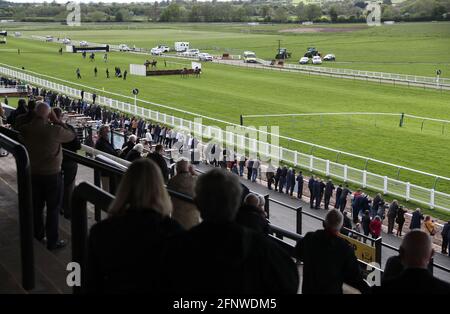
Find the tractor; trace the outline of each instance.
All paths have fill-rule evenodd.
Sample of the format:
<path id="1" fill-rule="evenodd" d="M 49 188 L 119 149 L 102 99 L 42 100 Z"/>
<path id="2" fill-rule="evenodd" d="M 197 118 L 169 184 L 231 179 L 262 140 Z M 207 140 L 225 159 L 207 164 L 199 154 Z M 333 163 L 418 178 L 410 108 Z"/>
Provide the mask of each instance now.
<path id="1" fill-rule="evenodd" d="M 311 58 L 315 56 L 319 56 L 321 55 L 317 49 L 313 47 L 309 47 L 308 46 L 307 51 L 304 55 L 304 57 Z"/>
<path id="2" fill-rule="evenodd" d="M 289 58 L 291 57 L 291 53 L 287 51 L 287 48 L 279 48 L 276 57 L 275 55 L 275 59 L 280 60 L 280 59 L 284 60 Z"/>

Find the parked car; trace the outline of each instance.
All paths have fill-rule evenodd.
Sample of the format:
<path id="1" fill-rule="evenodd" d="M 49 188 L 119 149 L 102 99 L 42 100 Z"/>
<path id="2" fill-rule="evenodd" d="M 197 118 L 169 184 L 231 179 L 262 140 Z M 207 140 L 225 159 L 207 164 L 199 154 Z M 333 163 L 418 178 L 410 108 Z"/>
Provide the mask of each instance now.
<path id="1" fill-rule="evenodd" d="M 312 59 L 312 63 L 315 64 L 322 64 L 322 60 L 320 56 L 314 56 Z"/>
<path id="2" fill-rule="evenodd" d="M 80 41 L 79 45 L 82 47 L 87 47 L 88 45 L 89 44 L 85 41 Z"/>
<path id="3" fill-rule="evenodd" d="M 323 61 L 334 61 L 336 60 L 335 55 L 331 54 L 327 54 L 323 59 Z"/>
<path id="4" fill-rule="evenodd" d="M 301 59 L 300 57 L 299 63 L 302 64 L 308 64 L 309 62 L 309 58 L 307 57 L 302 57 Z"/>
<path id="5" fill-rule="evenodd" d="M 200 52 L 198 49 L 189 49 L 182 53 L 183 54 L 183 56 L 192 57 L 197 57 Z"/>
<path id="6" fill-rule="evenodd" d="M 22 35 L 22 33 L 20 32 L 16 32 L 14 33 L 15 37 L 21 37 Z"/>
<path id="7" fill-rule="evenodd" d="M 257 63 L 256 56 L 256 54 L 254 52 L 250 51 L 244 51 L 243 57 L 244 63 Z"/>
<path id="8" fill-rule="evenodd" d="M 119 51 L 131 51 L 131 47 L 130 49 L 126 44 L 120 44 L 119 47 Z"/>
<path id="9" fill-rule="evenodd" d="M 159 45 L 156 47 L 154 48 L 159 48 L 163 53 L 170 52 L 170 47 L 169 47 L 165 45 Z"/>
<path id="10" fill-rule="evenodd" d="M 48 35 L 48 36 L 45 37 L 47 43 L 48 42 L 52 42 L 53 40 L 53 36 Z"/>
<path id="11" fill-rule="evenodd" d="M 152 48 L 150 52 L 151 52 L 152 55 L 159 55 L 163 54 L 164 51 L 160 48 L 156 47 L 154 48 Z"/>
<path id="12" fill-rule="evenodd" d="M 62 43 L 67 45 L 71 44 L 71 40 L 68 38 L 64 38 L 62 41 Z"/>
<path id="13" fill-rule="evenodd" d="M 198 55 L 199 61 L 213 61 L 213 57 L 210 54 L 206 53 L 199 53 Z"/>

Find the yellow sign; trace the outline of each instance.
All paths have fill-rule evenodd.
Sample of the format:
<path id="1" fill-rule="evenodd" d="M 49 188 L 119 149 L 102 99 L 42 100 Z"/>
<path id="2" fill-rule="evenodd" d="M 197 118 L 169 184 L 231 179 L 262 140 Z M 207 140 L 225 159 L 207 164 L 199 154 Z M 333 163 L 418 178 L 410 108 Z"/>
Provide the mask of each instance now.
<path id="1" fill-rule="evenodd" d="M 350 243 L 354 249 L 356 257 L 360 260 L 361 260 L 367 263 L 376 262 L 376 252 L 375 247 L 364 243 L 358 240 L 348 236 L 341 234 L 338 235 L 345 240 Z"/>

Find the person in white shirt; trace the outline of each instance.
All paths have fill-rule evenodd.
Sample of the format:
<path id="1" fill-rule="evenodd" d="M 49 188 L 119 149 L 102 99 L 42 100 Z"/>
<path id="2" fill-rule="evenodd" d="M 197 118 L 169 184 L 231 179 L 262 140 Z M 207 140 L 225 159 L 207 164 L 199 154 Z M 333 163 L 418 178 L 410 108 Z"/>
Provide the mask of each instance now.
<path id="1" fill-rule="evenodd" d="M 151 134 L 149 130 L 148 129 L 145 135 L 145 138 L 150 145 L 152 144 L 153 140 L 152 134 Z"/>

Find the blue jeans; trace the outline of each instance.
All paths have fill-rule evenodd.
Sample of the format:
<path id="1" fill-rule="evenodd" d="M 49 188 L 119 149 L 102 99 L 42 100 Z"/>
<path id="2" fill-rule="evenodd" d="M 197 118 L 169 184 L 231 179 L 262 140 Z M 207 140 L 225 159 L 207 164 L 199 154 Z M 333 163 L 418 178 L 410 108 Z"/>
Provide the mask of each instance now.
<path id="1" fill-rule="evenodd" d="M 239 176 L 241 176 L 242 178 L 244 171 L 244 165 L 240 165 L 239 168 Z"/>
<path id="2" fill-rule="evenodd" d="M 257 169 L 253 169 L 252 174 L 251 181 L 254 182 L 255 182 L 258 174 L 258 170 Z"/>

